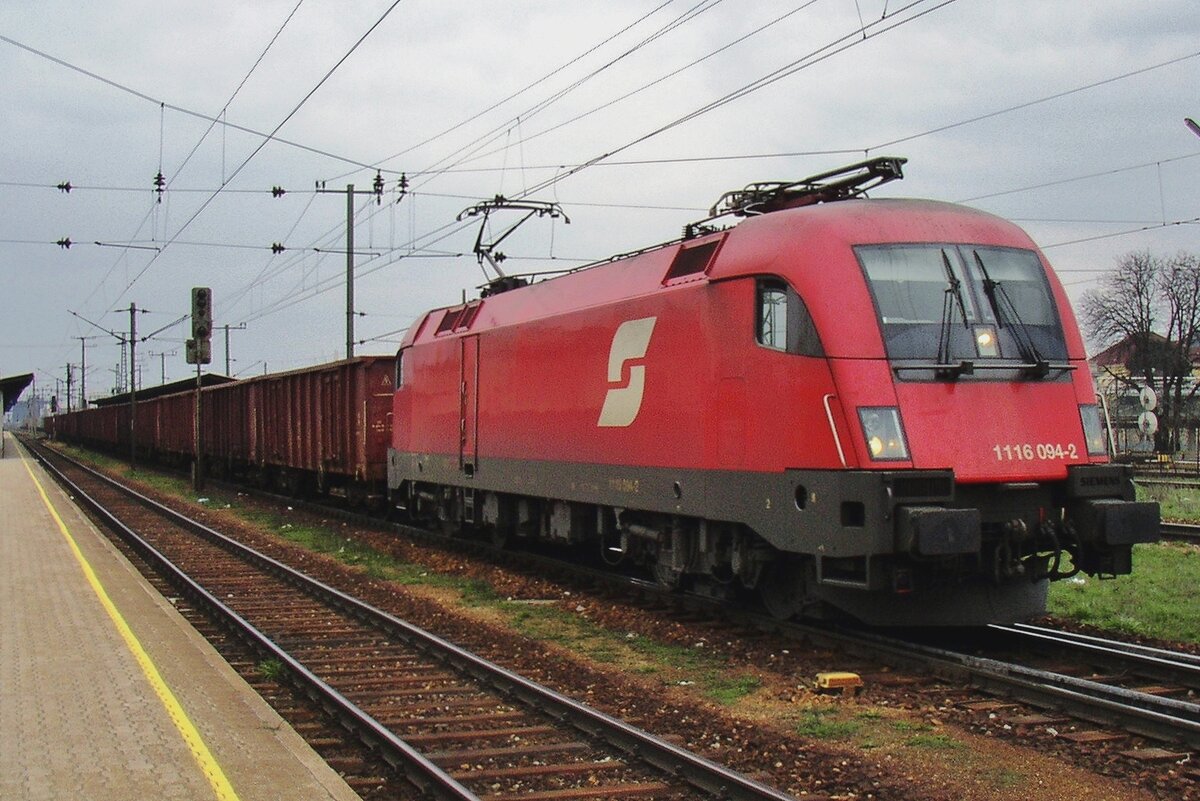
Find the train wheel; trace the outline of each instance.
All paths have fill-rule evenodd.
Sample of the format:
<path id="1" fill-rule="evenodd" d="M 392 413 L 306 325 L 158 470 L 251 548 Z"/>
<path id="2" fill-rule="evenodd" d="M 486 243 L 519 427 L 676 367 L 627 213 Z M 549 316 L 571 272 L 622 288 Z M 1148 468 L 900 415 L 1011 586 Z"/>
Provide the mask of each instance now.
<path id="1" fill-rule="evenodd" d="M 804 607 L 807 595 L 804 577 L 800 565 L 794 561 L 781 558 L 775 560 L 765 569 L 764 574 L 758 585 L 759 596 L 767 612 L 773 617 L 779 620 L 788 620 L 798 615 Z"/>
<path id="2" fill-rule="evenodd" d="M 680 589 L 682 584 L 683 572 L 674 568 L 668 563 L 660 562 L 656 563 L 653 570 L 655 579 L 658 585 L 668 590 L 673 591 Z"/>

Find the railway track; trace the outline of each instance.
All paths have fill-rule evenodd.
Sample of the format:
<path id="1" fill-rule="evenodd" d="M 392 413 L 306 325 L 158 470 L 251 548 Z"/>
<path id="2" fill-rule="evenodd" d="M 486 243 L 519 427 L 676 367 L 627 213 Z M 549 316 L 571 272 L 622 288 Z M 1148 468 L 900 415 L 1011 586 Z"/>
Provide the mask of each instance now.
<path id="1" fill-rule="evenodd" d="M 1082 654 L 1084 659 L 1093 658 L 1104 669 L 1131 677 L 1132 681 L 1149 680 L 1170 683 L 1172 687 L 1157 688 L 1160 695 L 1184 695 L 1195 697 L 1200 694 L 1200 655 L 1177 651 L 1030 624 L 1014 624 L 1010 626 L 992 625 L 989 629 L 1015 638 L 1023 648 L 1030 648 L 1029 643 L 1050 645 L 1054 654 L 1066 652 Z"/>
<path id="2" fill-rule="evenodd" d="M 1200 525 L 1177 523 L 1169 523 L 1165 522 L 1160 525 L 1164 539 L 1200 544 Z"/>
<path id="3" fill-rule="evenodd" d="M 1200 705 L 1195 700 L 1200 687 L 1200 661 L 1193 655 L 1160 650 L 1039 627 L 1019 624 L 1012 626 L 993 625 L 971 635 L 971 652 L 852 631 L 847 637 L 902 657 L 923 659 L 936 674 L 962 681 L 987 692 L 1045 710 L 1065 720 L 1065 716 L 1192 749 L 1200 749 Z M 1093 729 L 1078 735 L 1081 741 L 1101 738 Z"/>
<path id="4" fill-rule="evenodd" d="M 481 542 L 463 546 L 496 559 L 536 564 L 538 574 L 570 574 L 591 584 L 662 607 L 675 607 L 758 630 L 775 632 L 791 641 L 844 651 L 857 657 L 917 671 L 923 671 L 1053 713 L 1141 735 L 1162 742 L 1200 750 L 1200 706 L 1195 702 L 1200 690 L 1200 661 L 1190 654 L 1158 651 L 1140 646 L 1029 626 L 987 626 L 982 649 L 988 656 L 958 648 L 935 647 L 919 642 L 859 630 L 776 620 L 754 609 L 736 606 L 704 596 L 683 595 L 664 589 L 653 582 L 572 565 L 551 557 L 513 554 Z M 1053 641 L 1055 658 L 1031 663 L 1029 657 L 1035 646 L 1043 651 Z M 1099 671 L 1089 668 L 1102 653 L 1105 670 Z M 1013 648 L 1013 638 L 1020 636 L 1022 645 Z M 1163 683 L 1151 687 L 1143 678 Z M 1003 642 L 995 641 L 1002 632 L 1007 636 Z M 972 634 L 972 642 L 982 639 Z"/>
<path id="5" fill-rule="evenodd" d="M 1085 750 L 1121 740 L 1120 736 L 1106 738 L 1103 730 L 1134 733 L 1162 743 L 1169 748 L 1126 746 L 1121 750 L 1129 770 L 1137 772 L 1140 759 L 1156 762 L 1185 759 L 1188 753 L 1178 753 L 1179 747 L 1199 749 L 1195 705 L 1186 699 L 1163 697 L 1155 692 L 1138 693 L 1145 681 L 1109 688 L 1095 670 L 1085 669 L 1082 658 L 1060 658 L 1058 670 L 1019 664 L 1010 655 L 1003 658 L 990 651 L 937 648 L 861 632 L 775 621 L 753 610 L 738 608 L 709 598 L 668 592 L 650 582 L 581 567 L 555 558 L 510 551 L 476 539 L 449 536 L 347 514 L 342 517 L 362 526 L 414 534 L 425 542 L 541 576 L 550 576 L 652 609 L 658 617 L 667 609 L 737 630 L 768 631 L 793 644 L 802 643 L 805 649 L 829 649 L 863 661 L 916 676 L 929 675 L 951 687 L 960 686 L 958 706 L 970 710 L 1004 709 L 1000 716 L 1022 725 L 1021 731 L 1032 731 L 1025 722 L 1057 740 L 1060 735 Z M 1117 678 L 1137 674 L 1126 667 L 1104 671 Z M 1161 676 L 1155 680 L 1184 686 L 1185 680 Z M 1200 774 L 1184 767 L 1183 773 L 1200 781 Z M 330 511 L 322 506 L 320 515 L 329 517 Z M 1042 711 L 1031 714 L 1027 706 Z M 939 702 L 945 690 L 938 689 Z"/>
<path id="6" fill-rule="evenodd" d="M 1135 484 L 1142 486 L 1162 486 L 1175 488 L 1190 489 L 1200 488 L 1200 477 L 1164 474 L 1157 474 L 1152 476 L 1140 475 L 1134 477 Z"/>
<path id="7" fill-rule="evenodd" d="M 424 792 L 441 798 L 536 801 L 636 797 L 683 799 L 716 797 L 749 801 L 784 801 L 791 797 L 543 687 L 309 577 L 59 455 L 49 458 L 39 449 L 37 455 L 76 498 L 115 531 L 193 603 L 278 665 L 287 678 Z"/>

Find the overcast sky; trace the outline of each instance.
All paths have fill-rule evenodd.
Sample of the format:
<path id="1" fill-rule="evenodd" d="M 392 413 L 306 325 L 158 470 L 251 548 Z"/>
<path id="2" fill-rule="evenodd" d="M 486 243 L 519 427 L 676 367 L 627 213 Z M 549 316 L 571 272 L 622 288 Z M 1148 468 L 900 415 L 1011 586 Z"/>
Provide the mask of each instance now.
<path id="1" fill-rule="evenodd" d="M 464 208 L 497 194 L 560 202 L 571 223 L 534 218 L 502 245 L 510 273 L 563 268 L 675 238 L 724 192 L 754 181 L 795 179 L 876 154 L 906 156 L 906 177 L 875 195 L 962 201 L 1018 221 L 1044 249 L 1075 301 L 1128 251 L 1200 252 L 1200 140 L 1183 122 L 1200 114 L 1200 7 L 1195 0 L 773 0 L 542 0 L 318 0 L 91 3 L 0 0 L 0 376 L 33 371 L 40 387 L 51 386 L 87 350 L 89 396 L 112 392 L 120 345 L 103 329 L 128 332 L 130 303 L 137 304 L 139 336 L 188 314 L 191 286 L 213 287 L 217 325 L 246 325 L 232 333 L 232 373 L 243 376 L 322 363 L 345 355 L 345 185 L 367 190 L 381 168 L 385 197 L 356 196 L 356 336 L 359 353 L 393 353 L 403 328 L 424 310 L 474 296 L 485 277 L 471 252 L 478 227 L 454 223 Z M 137 345 L 143 387 L 187 377 L 185 321 Z M 224 373 L 224 334 L 216 332 L 212 370 Z M 407 173 L 409 192 L 397 203 L 400 173 Z M 160 170 L 167 183 L 161 198 L 152 189 Z"/>

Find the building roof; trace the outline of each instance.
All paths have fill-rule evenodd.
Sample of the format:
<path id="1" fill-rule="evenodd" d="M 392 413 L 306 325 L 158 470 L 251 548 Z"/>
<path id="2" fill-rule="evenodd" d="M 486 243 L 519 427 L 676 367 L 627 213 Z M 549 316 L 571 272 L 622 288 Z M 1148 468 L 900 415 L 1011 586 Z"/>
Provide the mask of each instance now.
<path id="1" fill-rule="evenodd" d="M 1137 338 L 1133 336 L 1127 336 L 1091 357 L 1090 362 L 1097 366 L 1127 366 L 1136 353 L 1138 346 Z M 1147 336 L 1149 341 L 1157 344 L 1167 342 L 1165 338 L 1151 331 Z"/>
<path id="2" fill-rule="evenodd" d="M 34 374 L 31 373 L 0 378 L 0 393 L 3 397 L 4 410 L 6 414 L 15 405 L 20 395 L 33 379 Z"/>
<path id="3" fill-rule="evenodd" d="M 1091 357 L 1089 362 L 1093 368 L 1107 368 L 1118 373 L 1142 369 L 1145 365 L 1145 358 L 1151 360 L 1151 365 L 1158 368 L 1162 360 L 1160 356 L 1166 348 L 1175 349 L 1174 342 L 1154 332 L 1148 332 L 1145 344 L 1148 354 L 1138 352 L 1143 348 L 1138 336 L 1127 336 Z M 1180 374 L 1186 374 L 1200 362 L 1200 348 L 1193 347 L 1187 357 L 1190 361 L 1190 366 L 1183 363 L 1179 364 Z"/>

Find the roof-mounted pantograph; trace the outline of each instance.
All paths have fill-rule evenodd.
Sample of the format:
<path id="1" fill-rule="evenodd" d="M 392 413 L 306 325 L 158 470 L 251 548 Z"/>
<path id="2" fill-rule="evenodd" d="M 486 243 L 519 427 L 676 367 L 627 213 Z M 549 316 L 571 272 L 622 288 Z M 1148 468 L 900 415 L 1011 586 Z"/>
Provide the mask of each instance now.
<path id="1" fill-rule="evenodd" d="M 891 181 L 903 178 L 902 166 L 908 159 L 900 157 L 877 157 L 791 182 L 759 182 L 750 184 L 742 189 L 725 192 L 709 210 L 709 217 L 685 226 L 684 239 L 690 238 L 716 230 L 708 223 L 727 215 L 746 217 L 760 215 L 782 210 L 861 197 L 867 192 Z"/>

